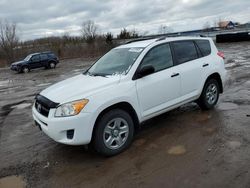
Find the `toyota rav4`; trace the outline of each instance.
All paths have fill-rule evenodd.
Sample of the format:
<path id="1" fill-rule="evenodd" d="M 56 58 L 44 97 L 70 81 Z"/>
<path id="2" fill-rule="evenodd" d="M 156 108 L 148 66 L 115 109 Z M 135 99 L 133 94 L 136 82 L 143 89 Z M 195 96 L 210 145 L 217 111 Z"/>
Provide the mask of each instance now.
<path id="1" fill-rule="evenodd" d="M 97 152 L 107 156 L 118 154 L 128 148 L 133 139 L 135 131 L 144 121 L 178 107 L 186 103 L 193 101 L 197 102 L 201 109 L 207 110 L 213 108 L 216 104 L 219 98 L 219 94 L 223 92 L 223 83 L 225 79 L 226 72 L 224 66 L 224 57 L 223 53 L 218 51 L 212 39 L 200 37 L 176 37 L 172 38 L 163 38 L 144 40 L 131 42 L 112 49 L 82 74 L 76 76 L 60 82 L 44 90 L 36 96 L 35 102 L 32 110 L 35 122 L 43 132 L 56 141 L 64 144 L 75 145 L 82 145 L 91 143 Z"/>

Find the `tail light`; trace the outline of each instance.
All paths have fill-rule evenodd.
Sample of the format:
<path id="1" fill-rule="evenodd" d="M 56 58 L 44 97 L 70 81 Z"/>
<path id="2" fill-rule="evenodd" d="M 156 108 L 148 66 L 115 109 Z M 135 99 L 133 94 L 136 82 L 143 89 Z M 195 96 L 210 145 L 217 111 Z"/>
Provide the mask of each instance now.
<path id="1" fill-rule="evenodd" d="M 225 59 L 225 57 L 224 53 L 219 51 L 217 54 L 219 56 L 224 59 Z"/>

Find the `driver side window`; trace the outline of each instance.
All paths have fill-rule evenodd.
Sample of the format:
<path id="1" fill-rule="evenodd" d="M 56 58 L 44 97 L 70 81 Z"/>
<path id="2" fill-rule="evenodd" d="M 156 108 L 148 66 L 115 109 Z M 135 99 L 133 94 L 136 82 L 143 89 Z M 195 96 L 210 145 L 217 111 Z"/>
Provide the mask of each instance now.
<path id="1" fill-rule="evenodd" d="M 164 45 L 160 45 L 153 48 L 146 54 L 142 62 L 141 67 L 141 68 L 145 66 L 150 65 L 154 67 L 155 71 L 156 72 L 170 67 L 173 66 L 173 62 L 172 58 L 171 51 L 169 44 L 162 44 Z"/>
<path id="2" fill-rule="evenodd" d="M 32 56 L 31 60 L 32 62 L 36 62 L 40 61 L 40 56 L 39 55 L 36 55 Z"/>

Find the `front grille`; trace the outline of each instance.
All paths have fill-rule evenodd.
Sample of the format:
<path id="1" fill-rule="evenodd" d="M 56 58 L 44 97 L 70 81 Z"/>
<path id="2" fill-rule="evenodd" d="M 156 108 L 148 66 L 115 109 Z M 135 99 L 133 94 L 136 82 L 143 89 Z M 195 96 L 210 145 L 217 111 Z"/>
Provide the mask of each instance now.
<path id="1" fill-rule="evenodd" d="M 35 106 L 36 110 L 41 114 L 46 117 L 48 117 L 50 109 L 52 108 L 56 108 L 59 104 L 60 103 L 56 103 L 50 100 L 43 96 L 38 94 L 35 98 L 36 99 Z"/>
<path id="2" fill-rule="evenodd" d="M 39 113 L 47 117 L 48 117 L 49 112 L 50 108 L 47 107 L 40 103 L 38 102 L 40 101 L 36 101 L 35 103 L 35 107 Z"/>

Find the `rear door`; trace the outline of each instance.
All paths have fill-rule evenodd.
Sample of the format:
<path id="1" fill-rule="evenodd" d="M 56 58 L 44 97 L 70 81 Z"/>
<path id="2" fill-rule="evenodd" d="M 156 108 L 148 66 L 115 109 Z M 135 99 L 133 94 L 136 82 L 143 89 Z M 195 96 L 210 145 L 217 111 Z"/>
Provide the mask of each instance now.
<path id="1" fill-rule="evenodd" d="M 136 82 L 137 93 L 142 115 L 144 118 L 153 114 L 158 113 L 170 106 L 177 103 L 178 99 L 180 96 L 180 79 L 178 67 L 173 66 L 173 61 L 170 46 L 167 42 L 167 44 L 162 44 L 158 46 L 154 47 L 146 54 L 139 67 L 139 69 L 145 66 L 150 65 L 154 66 L 155 72 L 149 75 L 142 78 L 137 79 Z"/>
<path id="2" fill-rule="evenodd" d="M 197 95 L 199 92 L 200 83 L 202 82 L 202 67 L 203 65 L 201 61 L 199 60 L 200 54 L 193 40 L 186 40 L 184 41 L 176 41 L 171 43 L 174 54 L 175 62 L 179 68 L 180 69 L 181 85 L 181 96 L 183 101 L 187 99 L 191 98 Z"/>
<path id="3" fill-rule="evenodd" d="M 210 41 L 205 39 L 198 39 L 200 40 L 195 40 L 197 47 L 201 54 L 201 58 L 198 60 L 200 60 L 202 65 L 201 69 L 202 73 L 202 78 L 204 82 L 206 79 L 209 75 L 213 66 L 211 65 L 214 63 L 214 59 L 212 55 L 211 54 L 211 48 Z M 203 87 L 203 83 L 202 82 L 200 87 Z"/>
<path id="4" fill-rule="evenodd" d="M 42 66 L 48 66 L 48 55 L 46 54 L 40 54 L 40 61 Z"/>

